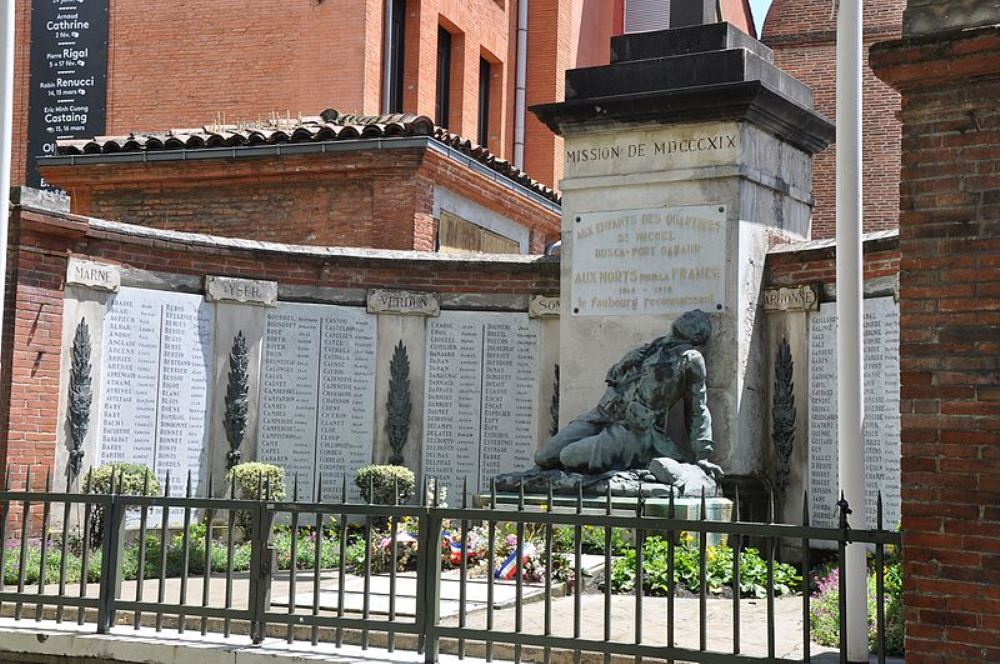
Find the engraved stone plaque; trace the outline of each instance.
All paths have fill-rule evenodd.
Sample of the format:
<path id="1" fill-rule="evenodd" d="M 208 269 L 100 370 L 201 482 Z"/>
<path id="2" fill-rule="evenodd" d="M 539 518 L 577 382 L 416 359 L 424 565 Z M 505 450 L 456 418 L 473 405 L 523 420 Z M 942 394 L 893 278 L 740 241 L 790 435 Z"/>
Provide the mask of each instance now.
<path id="1" fill-rule="evenodd" d="M 580 316 L 679 314 L 698 308 L 712 312 L 725 306 L 726 217 L 724 205 L 694 206 L 588 213 L 576 217 L 573 224 L 571 295 L 572 314 Z"/>
<path id="2" fill-rule="evenodd" d="M 367 309 L 370 314 L 388 314 L 434 316 L 438 316 L 440 312 L 440 305 L 438 293 L 383 289 L 370 289 L 367 295 Z"/>
<path id="3" fill-rule="evenodd" d="M 328 498 L 338 494 L 344 475 L 351 487 L 355 469 L 371 462 L 374 419 L 374 388 L 376 329 L 375 317 L 358 308 L 327 305 L 281 303 L 267 315 L 261 376 L 258 460 L 284 466 L 289 488 L 298 474 L 300 499 L 313 500 L 318 482 L 322 480 L 322 494 Z"/>
<path id="4" fill-rule="evenodd" d="M 869 528 L 876 526 L 876 502 L 878 491 L 882 491 L 885 529 L 895 529 L 900 515 L 899 323 L 899 307 L 891 297 L 865 299 L 864 308 L 864 345 L 866 521 Z M 814 525 L 836 526 L 836 504 L 839 494 L 837 410 L 836 303 L 821 304 L 819 311 L 810 315 L 809 410 L 809 469 L 810 513 Z"/>
<path id="5" fill-rule="evenodd" d="M 68 262 L 66 281 L 67 285 L 78 285 L 111 292 L 118 292 L 121 285 L 121 274 L 118 266 L 71 257 Z"/>
<path id="6" fill-rule="evenodd" d="M 780 288 L 764 289 L 764 311 L 769 312 L 797 312 L 816 311 L 818 307 L 818 300 L 816 292 L 810 285 L 793 288 Z"/>
<path id="7" fill-rule="evenodd" d="M 152 468 L 160 479 L 170 471 L 172 495 L 183 495 L 189 471 L 193 487 L 197 488 L 207 460 L 209 398 L 208 380 L 213 362 L 213 311 L 201 296 L 123 287 L 110 299 L 104 325 L 100 430 L 98 435 L 97 464 L 122 461 L 143 464 Z"/>
<path id="8" fill-rule="evenodd" d="M 210 275 L 205 278 L 206 298 L 210 301 L 224 301 L 267 306 L 275 306 L 277 299 L 277 283 L 273 281 L 254 280 Z"/>
<path id="9" fill-rule="evenodd" d="M 529 317 L 534 318 L 558 317 L 560 314 L 560 298 L 557 296 L 553 297 L 540 295 L 533 295 L 529 302 Z"/>
<path id="10" fill-rule="evenodd" d="M 488 490 L 490 478 L 500 474 L 531 466 L 536 447 L 538 378 L 539 374 L 539 323 L 522 313 L 490 313 L 447 311 L 428 324 L 424 419 L 423 470 L 425 476 L 437 478 L 448 488 L 449 504 L 460 505 L 463 482 L 467 481 L 469 492 Z"/>

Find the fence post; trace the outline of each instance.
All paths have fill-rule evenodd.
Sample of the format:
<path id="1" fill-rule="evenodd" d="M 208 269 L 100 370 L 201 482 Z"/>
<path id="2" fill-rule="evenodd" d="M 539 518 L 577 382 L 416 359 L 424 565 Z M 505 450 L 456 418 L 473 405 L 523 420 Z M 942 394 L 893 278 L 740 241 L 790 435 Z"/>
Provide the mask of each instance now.
<path id="1" fill-rule="evenodd" d="M 438 661 L 439 651 L 439 641 L 435 631 L 439 620 L 439 607 L 441 576 L 441 518 L 437 515 L 436 504 L 437 487 L 435 482 L 434 492 L 435 498 L 425 511 L 419 530 L 418 567 L 420 578 L 417 591 L 417 621 L 420 638 L 423 643 L 424 660 L 426 664 L 434 664 Z"/>
<path id="2" fill-rule="evenodd" d="M 123 551 L 126 509 L 124 498 L 117 495 L 110 495 L 106 507 L 102 548 L 101 572 L 99 589 L 97 629 L 99 634 L 108 634 L 115 623 L 115 604 L 121 588 L 122 576 L 121 564 Z"/>
<path id="3" fill-rule="evenodd" d="M 266 502 L 260 501 L 254 505 L 251 532 L 251 568 L 249 594 L 251 617 L 250 634 L 253 644 L 258 645 L 263 642 L 266 636 L 266 622 L 265 615 L 270 607 L 271 580 L 274 563 L 274 550 L 270 542 L 270 533 L 274 514 Z"/>

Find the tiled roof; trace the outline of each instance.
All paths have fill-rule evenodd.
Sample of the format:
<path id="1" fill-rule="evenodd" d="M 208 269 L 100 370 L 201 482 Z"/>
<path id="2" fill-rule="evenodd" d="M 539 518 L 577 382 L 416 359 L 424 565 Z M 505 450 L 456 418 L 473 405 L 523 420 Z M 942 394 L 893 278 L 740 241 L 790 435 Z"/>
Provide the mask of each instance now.
<path id="1" fill-rule="evenodd" d="M 559 203 L 561 198 L 554 190 L 538 182 L 507 161 L 491 153 L 488 149 L 436 125 L 425 115 L 395 114 L 371 116 L 341 114 L 334 110 L 327 110 L 318 116 L 272 119 L 264 122 L 235 124 L 218 124 L 188 129 L 172 129 L 162 132 L 136 133 L 120 136 L 101 136 L 90 139 L 67 139 L 57 141 L 57 152 L 60 156 L 224 148 L 365 139 L 426 136 L 462 153 L 549 200 Z"/>

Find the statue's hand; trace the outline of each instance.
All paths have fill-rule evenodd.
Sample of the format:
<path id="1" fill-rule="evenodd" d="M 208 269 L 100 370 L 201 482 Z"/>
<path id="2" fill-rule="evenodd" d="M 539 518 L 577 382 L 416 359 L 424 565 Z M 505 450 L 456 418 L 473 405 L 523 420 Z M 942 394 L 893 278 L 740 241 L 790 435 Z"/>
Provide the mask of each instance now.
<path id="1" fill-rule="evenodd" d="M 717 481 L 721 480 L 724 476 L 724 472 L 720 466 L 710 462 L 707 460 L 701 460 L 696 463 L 705 473 Z"/>

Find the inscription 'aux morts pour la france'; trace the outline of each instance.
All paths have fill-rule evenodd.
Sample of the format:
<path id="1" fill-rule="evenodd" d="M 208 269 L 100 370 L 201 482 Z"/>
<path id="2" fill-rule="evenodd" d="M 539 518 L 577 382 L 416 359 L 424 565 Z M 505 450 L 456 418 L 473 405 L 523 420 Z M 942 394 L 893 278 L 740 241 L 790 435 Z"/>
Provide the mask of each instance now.
<path id="1" fill-rule="evenodd" d="M 624 159 L 641 158 L 649 156 L 664 156 L 682 153 L 708 152 L 738 147 L 735 135 L 721 134 L 723 135 L 697 137 L 693 138 L 629 143 L 624 145 L 616 145 L 566 150 L 566 161 L 571 164 L 616 159 Z"/>
<path id="2" fill-rule="evenodd" d="M 724 305 L 725 207 L 717 205 L 619 211 L 580 215 L 575 222 L 572 255 L 572 311 L 574 315 L 680 314 L 693 308 L 716 309 Z"/>

